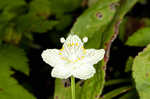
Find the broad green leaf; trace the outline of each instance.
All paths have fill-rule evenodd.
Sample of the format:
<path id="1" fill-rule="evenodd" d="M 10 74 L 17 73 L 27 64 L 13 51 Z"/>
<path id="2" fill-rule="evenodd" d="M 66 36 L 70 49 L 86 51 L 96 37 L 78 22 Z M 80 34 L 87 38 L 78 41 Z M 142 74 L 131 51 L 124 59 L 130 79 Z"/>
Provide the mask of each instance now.
<path id="1" fill-rule="evenodd" d="M 99 0 L 88 0 L 88 6 L 90 7 L 98 1 Z"/>
<path id="2" fill-rule="evenodd" d="M 126 42 L 126 45 L 131 46 L 138 46 L 142 47 L 148 45 L 150 42 L 150 28 L 149 27 L 145 27 L 145 28 L 140 29 L 131 36 L 130 36 Z"/>
<path id="3" fill-rule="evenodd" d="M 71 31 L 71 33 L 73 33 L 79 35 L 82 39 L 82 37 L 87 36 L 89 39 L 88 43 L 86 44 L 86 48 L 105 48 L 107 52 L 108 50 L 107 56 L 109 53 L 110 46 L 114 38 L 117 34 L 116 32 L 117 32 L 119 24 L 120 21 L 123 17 L 131 8 L 137 1 L 138 0 L 133 0 L 132 2 L 129 0 L 122 2 L 121 3 L 120 7 L 115 9 L 115 6 L 119 4 L 118 0 L 100 0 L 94 5 L 90 8 L 85 11 L 77 20 L 77 21 L 74 25 Z M 78 99 L 92 99 L 99 98 L 100 95 L 104 86 L 105 78 L 105 71 L 106 65 L 108 58 L 106 60 L 106 57 L 102 63 L 98 63 L 95 67 L 97 71 L 95 72 L 97 72 L 94 77 L 84 82 L 81 88 L 77 88 L 76 93 L 80 93 L 75 96 L 79 96 Z M 66 93 L 72 93 L 69 91 L 65 91 L 65 87 L 63 91 L 62 91 L 60 96 L 61 96 Z M 56 96 L 56 95 L 59 90 L 60 89 L 55 89 L 55 96 L 54 94 L 55 99 L 57 99 Z M 61 80 L 56 80 L 56 84 L 57 83 Z M 67 98 L 65 97 L 65 99 L 69 99 Z M 58 86 L 57 84 L 55 85 Z M 117 9 L 117 12 L 116 11 L 116 10 Z"/>
<path id="4" fill-rule="evenodd" d="M 72 29 L 71 32 L 72 33 L 79 35 L 81 37 L 87 36 L 89 39 L 88 43 L 86 44 L 86 48 L 105 48 L 107 52 L 106 54 L 107 56 L 102 63 L 97 64 L 95 68 L 96 68 L 97 72 L 94 77 L 86 81 L 84 81 L 84 83 L 82 86 L 82 88 L 77 88 L 76 92 L 78 93 L 80 93 L 76 95 L 79 96 L 78 99 L 92 99 L 99 98 L 100 95 L 104 86 L 105 78 L 105 71 L 106 65 L 108 58 L 109 51 L 111 44 L 113 40 L 117 34 L 117 31 L 119 27 L 119 23 L 120 21 L 123 17 L 131 8 L 137 1 L 138 0 L 133 0 L 132 2 L 129 0 L 123 1 L 117 11 L 116 13 L 115 5 L 119 4 L 118 3 L 118 0 L 100 0 L 94 5 L 90 8 L 85 11 L 77 20 Z M 72 94 L 71 93 L 71 92 L 66 91 L 62 91 L 61 94 L 68 93 Z M 57 99 L 56 96 L 58 89 L 55 89 L 55 99 Z M 56 83 L 58 83 L 58 80 L 56 80 Z"/>
<path id="5" fill-rule="evenodd" d="M 105 0 L 101 0 L 98 2 L 90 8 L 85 11 L 77 20 L 77 22 L 76 22 L 71 30 L 71 32 L 75 33 L 76 34 L 81 37 L 88 36 L 89 40 L 86 46 L 88 48 L 98 48 L 100 47 L 101 39 L 101 34 L 112 19 L 116 11 L 116 10 L 110 8 L 110 5 L 113 3 L 115 3 L 119 0 L 109 0 L 111 1 Z M 93 99 L 96 97 L 98 98 L 99 95 L 102 90 L 101 90 L 103 86 L 104 76 L 104 71 L 99 63 L 96 67 L 97 73 L 94 77 L 89 80 L 85 81 L 83 86 L 81 90 L 77 90 L 81 88 L 77 88 L 76 93 L 80 93 L 79 94 L 75 96 L 79 96 L 78 99 Z M 62 95 L 66 93 L 70 93 L 71 95 L 71 91 L 62 91 L 61 92 Z M 55 90 L 55 99 L 58 99 L 56 98 L 57 92 L 60 90 L 56 89 Z M 56 80 L 56 83 L 59 83 L 57 82 L 62 80 Z M 71 99 L 69 98 L 63 97 L 66 99 Z M 57 84 L 56 86 L 58 86 Z M 65 90 L 65 88 L 63 89 Z"/>
<path id="6" fill-rule="evenodd" d="M 107 27 L 109 23 L 110 23 L 114 16 L 116 11 L 115 9 L 111 9 L 111 4 L 114 3 L 119 3 L 116 1 L 120 1 L 118 0 L 102 0 L 98 2 L 90 8 L 85 11 L 77 20 L 77 22 L 76 22 L 71 30 L 71 32 L 76 34 L 80 36 L 81 38 L 85 36 L 88 36 L 89 39 L 87 44 L 86 47 L 89 48 L 99 48 L 100 46 L 102 36 L 101 36 L 104 31 Z"/>
<path id="7" fill-rule="evenodd" d="M 135 81 L 137 91 L 138 91 L 140 98 L 141 99 L 148 99 L 150 96 L 150 45 L 148 45 L 147 48 L 146 48 L 141 52 L 136 57 L 133 64 L 132 71 L 133 71 L 132 75 Z"/>
<path id="8" fill-rule="evenodd" d="M 20 85 L 19 84 L 12 76 L 13 73 L 12 68 L 16 70 L 20 71 L 28 75 L 29 74 L 29 70 L 27 62 L 28 62 L 28 59 L 27 59 L 23 50 L 19 48 L 13 46 L 5 45 L 1 45 L 0 50 L 0 99 L 21 99 L 19 98 L 24 99 L 34 99 L 36 98 L 32 95 L 25 89 Z"/>

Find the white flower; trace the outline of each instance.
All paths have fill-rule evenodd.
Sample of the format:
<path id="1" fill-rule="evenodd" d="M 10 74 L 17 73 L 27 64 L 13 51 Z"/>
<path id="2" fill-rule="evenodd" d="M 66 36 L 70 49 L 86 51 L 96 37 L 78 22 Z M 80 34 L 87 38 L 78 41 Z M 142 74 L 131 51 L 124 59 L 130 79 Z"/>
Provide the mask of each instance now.
<path id="1" fill-rule="evenodd" d="M 105 53 L 104 49 L 97 50 L 95 49 L 84 49 L 83 43 L 84 45 L 85 41 L 86 43 L 88 39 L 86 36 L 83 40 L 83 42 L 81 40 L 77 35 L 69 35 L 67 39 L 66 40 L 63 38 L 60 39 L 63 44 L 64 42 L 62 49 L 58 50 L 59 49 L 48 49 L 43 51 L 42 56 L 42 57 L 45 62 L 53 67 L 54 67 L 51 73 L 52 77 L 60 78 L 62 79 L 66 79 L 70 77 L 71 76 L 73 76 L 80 79 L 84 79 L 84 80 L 89 78 L 93 76 L 94 75 L 96 71 L 93 65 L 97 63 L 101 60 L 103 59 Z"/>

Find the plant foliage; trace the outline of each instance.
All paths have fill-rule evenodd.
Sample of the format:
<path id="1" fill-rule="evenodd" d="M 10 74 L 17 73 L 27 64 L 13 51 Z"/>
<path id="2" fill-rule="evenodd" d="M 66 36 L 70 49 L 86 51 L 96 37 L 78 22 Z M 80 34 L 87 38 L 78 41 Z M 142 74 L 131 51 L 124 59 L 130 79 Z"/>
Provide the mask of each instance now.
<path id="1" fill-rule="evenodd" d="M 0 62 L 1 60 L 0 65 L 1 69 L 0 70 L 0 99 L 20 99 L 21 96 L 22 98 L 23 99 L 34 99 L 36 98 L 32 95 L 16 81 L 16 79 L 11 76 L 15 73 L 14 72 L 12 69 L 14 69 L 24 73 L 24 74 L 29 75 L 29 73 L 28 60 L 26 56 L 24 51 L 21 49 L 13 46 L 7 45 L 2 45 L 0 48 Z"/>

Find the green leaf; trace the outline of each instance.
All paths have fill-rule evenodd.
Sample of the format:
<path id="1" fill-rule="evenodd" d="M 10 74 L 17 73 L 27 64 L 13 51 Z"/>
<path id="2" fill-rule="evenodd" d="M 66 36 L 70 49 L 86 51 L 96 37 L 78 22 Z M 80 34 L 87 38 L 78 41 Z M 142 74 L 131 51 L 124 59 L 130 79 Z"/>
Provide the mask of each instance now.
<path id="1" fill-rule="evenodd" d="M 5 45 L 1 45 L 0 50 L 0 99 L 20 99 L 20 96 L 23 99 L 34 99 L 36 98 L 32 95 L 26 90 L 21 86 L 19 84 L 11 75 L 13 74 L 13 71 L 10 69 L 12 68 L 16 70 L 20 71 L 28 75 L 29 75 L 29 71 L 28 64 L 27 65 L 28 60 L 25 55 L 24 51 L 21 49 L 13 46 Z"/>
<path id="2" fill-rule="evenodd" d="M 127 61 L 126 64 L 125 68 L 125 72 L 130 72 L 132 70 L 132 66 L 134 58 L 130 56 Z"/>
<path id="3" fill-rule="evenodd" d="M 146 4 L 147 2 L 147 0 L 140 0 L 138 1 L 142 4 Z"/>
<path id="4" fill-rule="evenodd" d="M 130 36 L 126 42 L 126 45 L 131 46 L 138 46 L 142 47 L 148 45 L 150 42 L 150 28 L 149 27 L 145 27 L 145 28 L 140 29 L 131 36 Z"/>
<path id="5" fill-rule="evenodd" d="M 82 0 L 50 0 L 51 2 L 51 8 L 53 13 L 61 13 L 74 11 L 75 9 L 81 6 Z"/>
<path id="6" fill-rule="evenodd" d="M 115 9 L 111 9 L 110 6 L 113 3 L 118 3 L 117 1 L 119 0 L 113 0 L 105 1 L 107 0 L 102 0 L 98 2 L 90 8 L 85 11 L 77 20 L 77 21 L 74 25 L 71 31 L 71 32 L 76 34 L 80 36 L 81 37 L 88 36 L 89 39 L 87 44 L 86 47 L 91 48 L 99 48 L 101 40 L 100 38 L 102 37 L 102 32 L 104 32 L 104 31 L 109 23 L 110 23 L 113 18 L 116 11 Z M 98 43 L 95 43 L 96 42 Z"/>
<path id="7" fill-rule="evenodd" d="M 56 17 L 58 21 L 58 24 L 56 25 L 56 29 L 60 31 L 63 30 L 71 24 L 72 20 L 72 15 L 67 15 L 63 14 L 61 15 L 57 15 Z"/>
<path id="8" fill-rule="evenodd" d="M 112 2 L 116 2 L 118 0 L 110 0 L 112 1 L 105 0 L 101 0 L 92 7 L 88 9 L 78 18 L 76 23 L 74 25 L 71 31 L 72 32 L 76 34 L 81 37 L 88 36 L 89 40 L 86 46 L 86 47 L 90 48 L 94 47 L 95 48 L 99 48 L 100 46 L 101 36 L 101 32 L 103 32 L 105 28 L 109 23 L 112 19 L 115 13 L 115 10 L 110 9 L 110 6 L 109 6 Z M 81 92 L 77 89 L 81 89 L 79 88 L 77 88 L 76 92 L 80 94 L 78 95 L 75 95 L 80 97 L 77 99 L 92 99 L 99 95 L 100 92 L 103 86 L 104 76 L 104 71 L 99 63 L 96 68 L 97 72 L 97 73 L 92 79 L 85 81 L 83 86 L 82 87 Z M 61 93 L 63 96 L 63 93 L 71 93 L 69 92 L 62 91 Z M 56 88 L 55 93 L 55 98 L 58 91 Z M 66 98 L 65 96 L 65 99 L 69 99 L 71 98 Z M 85 94 L 82 94 L 80 93 L 84 93 Z M 88 89 L 88 93 L 87 91 Z M 65 88 L 64 89 L 65 91 Z"/>
<path id="9" fill-rule="evenodd" d="M 111 99 L 117 96 L 130 90 L 131 90 L 132 87 L 130 86 L 126 86 L 124 87 L 118 88 L 112 91 L 107 93 L 100 97 L 102 98 L 99 99 Z"/>
<path id="10" fill-rule="evenodd" d="M 106 87 L 118 84 L 122 83 L 126 83 L 131 81 L 128 79 L 112 79 L 114 80 L 109 80 L 106 82 L 105 83 L 105 87 Z"/>
<path id="11" fill-rule="evenodd" d="M 13 0 L 15 1 L 9 0 L 4 0 L 6 1 L 0 0 L 1 4 L 0 2 L 0 10 L 2 10 L 1 14 L 0 12 L 0 18 L 1 16 L 0 21 L 0 22 L 3 21 L 8 21 L 13 18 L 17 16 L 17 14 L 20 10 L 20 7 L 26 5 L 25 1 L 23 0 Z"/>
<path id="12" fill-rule="evenodd" d="M 122 96 L 118 98 L 120 99 L 139 99 L 137 92 L 135 89 L 133 89 L 131 90 Z"/>
<path id="13" fill-rule="evenodd" d="M 150 25 L 150 19 L 148 18 L 142 18 L 138 19 L 140 18 L 131 17 L 127 16 L 128 17 L 125 17 L 120 25 L 119 34 L 119 39 L 123 42 L 125 42 L 128 38 L 129 37 L 133 34 L 135 33 L 140 29 L 144 28 L 145 27 L 149 27 Z"/>
<path id="14" fill-rule="evenodd" d="M 98 1 L 99 0 L 88 0 L 88 6 L 90 7 Z"/>
<path id="15" fill-rule="evenodd" d="M 54 99 L 71 99 L 72 98 L 71 95 L 71 90 L 70 83 L 68 79 L 67 82 L 64 81 L 59 79 L 56 79 L 55 82 L 55 90 Z M 84 82 L 82 81 L 78 81 L 76 84 L 76 99 L 80 99 L 80 97 L 82 94 L 81 95 L 80 90 L 82 90 L 81 87 L 82 89 L 81 84 Z M 65 83 L 69 83 L 68 85 L 70 86 L 65 86 Z"/>
<path id="16" fill-rule="evenodd" d="M 50 5 L 50 3 L 51 5 L 50 0 L 32 0 L 30 4 L 29 5 L 29 13 L 32 13 L 33 15 L 33 13 L 37 15 L 46 17 L 46 18 L 51 14 L 51 10 Z"/>
<path id="17" fill-rule="evenodd" d="M 25 57 L 25 52 L 23 50 L 13 46 L 5 45 L 1 45 L 0 50 L 0 62 L 1 60 L 0 65 L 1 63 L 7 65 L 5 66 L 1 65 L 1 68 L 6 68 L 8 69 L 13 68 L 22 72 L 28 75 L 29 75 L 28 60 L 26 56 Z"/>
<path id="18" fill-rule="evenodd" d="M 55 91 L 57 91 L 55 94 L 55 95 L 54 99 L 60 99 L 58 98 L 63 99 L 71 99 L 71 90 L 70 86 L 65 86 L 65 82 L 64 84 L 63 80 L 57 79 L 56 78 L 55 85 L 56 83 L 55 87 Z M 63 95 L 62 93 L 63 91 Z M 77 97 L 77 99 L 78 99 L 78 98 Z"/>
<path id="19" fill-rule="evenodd" d="M 35 32 L 42 33 L 52 29 L 58 22 L 53 20 L 52 21 L 44 19 L 44 18 L 37 16 L 33 14 L 27 14 L 22 16 L 21 17 L 20 15 L 16 21 L 16 27 L 17 31 L 22 33 L 27 32 L 31 33 L 29 32 Z"/>
<path id="20" fill-rule="evenodd" d="M 81 87 L 77 87 L 76 94 L 77 92 L 78 99 L 95 99 L 99 98 L 100 95 L 104 86 L 105 80 L 105 70 L 107 62 L 109 58 L 108 58 L 110 47 L 112 42 L 115 38 L 118 32 L 117 32 L 119 28 L 119 24 L 121 20 L 124 16 L 131 8 L 137 1 L 138 0 L 134 0 L 131 2 L 130 0 L 122 1 L 120 7 L 116 8 L 114 7 L 119 4 L 118 0 L 100 0 L 90 8 L 88 9 L 79 17 L 70 32 L 76 34 L 82 38 L 82 37 L 87 36 L 89 39 L 88 43 L 86 43 L 86 48 L 104 48 L 106 51 L 106 55 L 103 62 L 101 62 L 96 65 L 95 66 L 96 70 L 96 74 L 91 79 L 84 81 L 83 85 Z M 65 88 L 63 88 L 64 90 L 60 92 L 59 91 L 59 89 L 55 89 L 55 93 L 54 98 L 57 99 L 56 95 L 58 91 L 60 96 L 64 95 L 62 94 L 65 93 L 71 93 L 70 91 L 66 91 Z M 66 99 L 71 99 L 69 98 L 63 97 Z M 58 83 L 58 80 L 56 80 L 56 83 Z M 78 85 L 78 84 L 79 83 L 75 84 Z"/>
<path id="21" fill-rule="evenodd" d="M 119 38 L 123 43 L 125 41 L 125 37 L 127 33 L 126 32 L 127 21 L 128 23 L 129 19 L 128 18 L 124 18 L 122 21 L 121 25 L 120 23 L 119 34 Z"/>
<path id="22" fill-rule="evenodd" d="M 6 9 L 4 10 L 10 10 L 10 9 L 18 6 L 23 5 L 25 4 L 25 0 L 12 0 L 14 1 L 10 0 L 4 0 L 6 1 L 0 0 L 1 4 L 0 2 L 0 9 L 3 9 L 5 6 Z"/>
<path id="23" fill-rule="evenodd" d="M 148 45 L 147 48 L 146 48 L 141 52 L 136 57 L 134 61 L 132 71 L 133 71 L 132 75 L 134 79 L 136 84 L 136 88 L 139 94 L 140 98 L 141 99 L 148 99 L 150 96 L 150 45 Z"/>

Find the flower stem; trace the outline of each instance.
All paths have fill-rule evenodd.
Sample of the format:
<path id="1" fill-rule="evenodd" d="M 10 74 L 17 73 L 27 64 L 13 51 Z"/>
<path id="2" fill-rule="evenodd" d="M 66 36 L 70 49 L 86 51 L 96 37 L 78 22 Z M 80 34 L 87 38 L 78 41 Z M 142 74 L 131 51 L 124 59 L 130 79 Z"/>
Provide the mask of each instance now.
<path id="1" fill-rule="evenodd" d="M 75 99 L 75 78 L 73 77 L 71 77 L 71 89 L 72 95 L 72 99 Z"/>

